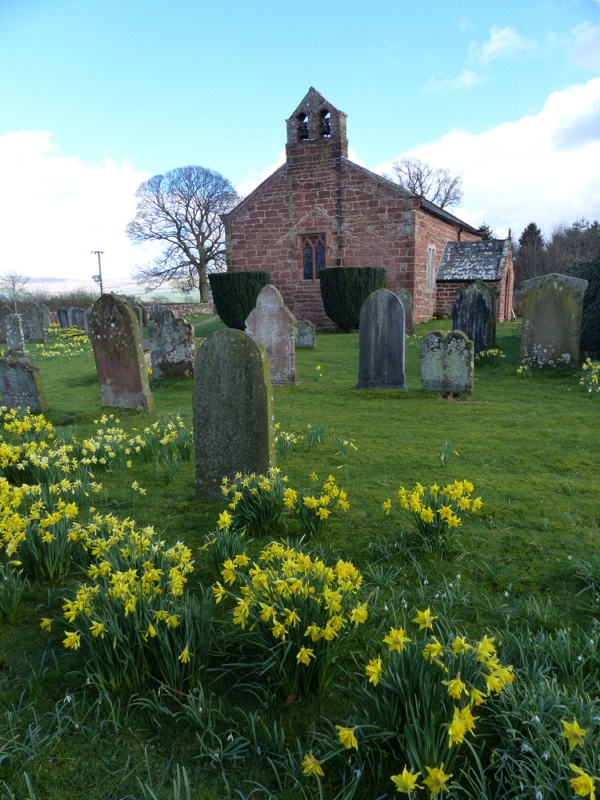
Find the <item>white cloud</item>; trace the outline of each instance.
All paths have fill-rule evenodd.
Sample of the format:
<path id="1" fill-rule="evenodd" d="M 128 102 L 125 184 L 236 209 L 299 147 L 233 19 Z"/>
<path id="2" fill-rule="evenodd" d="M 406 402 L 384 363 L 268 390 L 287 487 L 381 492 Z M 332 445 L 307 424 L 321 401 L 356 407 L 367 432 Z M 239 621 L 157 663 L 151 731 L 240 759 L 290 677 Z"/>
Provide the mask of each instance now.
<path id="1" fill-rule="evenodd" d="M 438 79 L 430 78 L 424 88 L 426 92 L 445 91 L 457 91 L 463 89 L 469 89 L 481 83 L 486 79 L 482 76 L 468 69 L 464 69 L 461 74 L 454 78 L 446 79 Z"/>
<path id="2" fill-rule="evenodd" d="M 571 51 L 571 58 L 576 65 L 585 69 L 596 70 L 600 69 L 600 25 L 592 26 L 586 21 L 575 27 L 572 32 L 575 37 L 575 42 Z M 597 1 L 600 6 L 600 0 Z"/>
<path id="3" fill-rule="evenodd" d="M 143 259 L 143 254 L 129 242 L 122 229 L 135 214 L 135 190 L 150 174 L 137 172 L 128 163 L 118 164 L 107 157 L 101 166 L 64 155 L 51 140 L 51 133 L 47 131 L 17 131 L 0 136 L 0 173 L 3 177 L 3 190 L 0 196 L 0 215 L 5 233 L 0 239 L 0 271 L 14 269 L 33 277 L 64 277 L 89 282 L 91 275 L 97 273 L 97 261 L 90 251 L 96 249 L 105 251 L 102 262 L 103 276 L 109 288 L 118 288 L 126 281 L 135 263 Z"/>
<path id="4" fill-rule="evenodd" d="M 478 134 L 454 129 L 437 142 L 425 143 L 397 157 L 412 155 L 463 175 L 464 196 L 462 206 L 452 212 L 477 227 L 484 221 L 500 234 L 504 236 L 511 227 L 515 236 L 532 220 L 548 233 L 557 224 L 570 223 L 582 217 L 600 220 L 600 87 L 600 78 L 596 78 L 583 85 L 578 85 L 550 95 L 540 112 Z M 380 174 L 390 171 L 391 159 L 374 170 Z"/>
<path id="5" fill-rule="evenodd" d="M 536 43 L 532 40 L 526 39 L 519 34 L 510 26 L 500 28 L 492 26 L 489 39 L 481 45 L 474 43 L 469 47 L 469 57 L 471 61 L 475 60 L 485 64 L 500 59 L 513 58 L 520 55 L 534 53 L 537 49 Z"/>

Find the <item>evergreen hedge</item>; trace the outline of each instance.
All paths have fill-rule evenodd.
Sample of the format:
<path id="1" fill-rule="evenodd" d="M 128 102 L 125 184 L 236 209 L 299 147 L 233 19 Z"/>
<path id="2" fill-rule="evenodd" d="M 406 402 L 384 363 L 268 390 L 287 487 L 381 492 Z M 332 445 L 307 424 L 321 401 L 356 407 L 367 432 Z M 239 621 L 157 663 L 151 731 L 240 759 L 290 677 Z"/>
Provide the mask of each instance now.
<path id="1" fill-rule="evenodd" d="M 569 273 L 575 277 L 588 280 L 588 286 L 584 294 L 583 301 L 582 319 L 580 345 L 581 357 L 588 356 L 595 358 L 600 357 L 600 253 L 591 258 L 577 263 L 570 267 Z"/>
<path id="2" fill-rule="evenodd" d="M 333 267 L 324 269 L 320 275 L 320 282 L 321 294 L 325 311 L 328 317 L 341 329 L 347 331 L 358 328 L 360 311 L 363 303 L 370 294 L 378 289 L 386 287 L 386 270 L 382 267 L 374 267 Z"/>
<path id="3" fill-rule="evenodd" d="M 214 307 L 222 322 L 230 328 L 245 330 L 245 321 L 256 304 L 257 297 L 262 288 L 270 282 L 270 274 L 265 271 L 233 271 L 224 273 L 213 273 L 208 276 L 212 292 Z"/>

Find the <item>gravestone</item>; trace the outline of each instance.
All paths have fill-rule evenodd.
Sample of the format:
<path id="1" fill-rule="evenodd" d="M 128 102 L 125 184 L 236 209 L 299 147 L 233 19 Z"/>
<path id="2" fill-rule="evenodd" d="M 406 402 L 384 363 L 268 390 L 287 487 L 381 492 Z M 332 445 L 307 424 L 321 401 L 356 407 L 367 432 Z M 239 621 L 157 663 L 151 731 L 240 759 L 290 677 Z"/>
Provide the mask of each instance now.
<path id="1" fill-rule="evenodd" d="M 405 331 L 405 317 L 403 305 L 398 297 L 388 289 L 378 289 L 367 298 L 361 308 L 359 322 L 359 368 L 358 381 L 354 389 L 390 389 L 407 390 L 404 371 Z"/>
<path id="2" fill-rule="evenodd" d="M 68 310 L 66 309 L 58 309 L 57 313 L 58 319 L 58 323 L 61 329 L 65 329 L 69 327 Z"/>
<path id="3" fill-rule="evenodd" d="M 523 301 L 521 352 L 521 365 L 564 367 L 577 367 L 579 360 L 579 347 L 583 300 L 584 293 L 588 285 L 587 281 L 569 276 L 553 273 L 531 279 L 522 283 Z"/>
<path id="4" fill-rule="evenodd" d="M 476 355 L 483 350 L 493 346 L 495 342 L 495 319 L 492 323 L 492 305 L 489 290 L 487 294 L 475 282 L 466 287 L 461 288 L 458 293 L 457 298 L 452 307 L 452 329 L 462 331 L 473 341 Z"/>
<path id="5" fill-rule="evenodd" d="M 264 345 L 240 330 L 229 329 L 216 332 L 199 347 L 194 364 L 193 411 L 194 448 L 196 493 L 200 500 L 223 498 L 220 490 L 222 477 L 232 478 L 237 472 L 264 474 L 275 465 L 272 387 L 269 372 L 269 361 Z"/>
<path id="6" fill-rule="evenodd" d="M 430 391 L 456 394 L 472 392 L 474 369 L 474 343 L 461 331 L 453 331 L 444 335 L 443 331 L 433 331 L 421 341 L 421 384 L 423 389 Z"/>
<path id="7" fill-rule="evenodd" d="M 87 333 L 89 333 L 89 328 L 87 327 L 86 314 L 85 310 L 77 307 L 69 307 L 67 314 L 69 327 L 74 327 Z"/>
<path id="8" fill-rule="evenodd" d="M 21 315 L 17 314 L 11 314 L 6 317 L 6 324 L 7 346 L 6 355 L 11 356 L 16 359 L 23 358 L 29 355 L 29 351 L 25 347 L 24 334 Z"/>
<path id="9" fill-rule="evenodd" d="M 44 328 L 44 315 L 42 310 L 37 304 L 34 303 L 23 306 L 22 311 L 22 321 L 25 340 L 31 343 L 46 343 L 46 332 Z"/>
<path id="10" fill-rule="evenodd" d="M 176 317 L 171 310 L 165 310 L 158 321 L 149 321 L 148 330 L 150 348 L 151 366 L 154 378 L 182 376 L 190 376 L 193 371 L 195 352 L 195 335 L 193 326 L 180 317 Z"/>
<path id="11" fill-rule="evenodd" d="M 100 386 L 102 405 L 130 408 L 146 411 L 154 411 L 154 401 L 149 387 L 147 371 L 142 348 L 141 333 L 133 310 L 124 302 L 111 294 L 103 294 L 93 307 L 90 320 L 90 334 Z"/>
<path id="12" fill-rule="evenodd" d="M 85 311 L 84 319 L 85 321 L 85 329 L 89 337 L 90 333 L 89 334 L 90 329 L 89 327 L 90 323 L 91 313 L 93 308 L 93 304 L 92 303 Z"/>
<path id="13" fill-rule="evenodd" d="M 402 303 L 405 314 L 405 335 L 412 335 L 415 333 L 415 329 L 413 321 L 413 316 L 414 306 L 413 299 L 409 292 L 405 289 L 401 289 L 396 292 L 396 295 Z"/>
<path id="14" fill-rule="evenodd" d="M 148 316 L 149 320 L 158 320 L 163 312 L 163 306 L 159 304 L 151 304 L 148 312 Z"/>
<path id="15" fill-rule="evenodd" d="M 295 342 L 295 348 L 316 348 L 316 329 L 314 324 L 307 320 L 297 321 L 297 330 Z"/>
<path id="16" fill-rule="evenodd" d="M 263 344 L 268 355 L 271 381 L 273 385 L 298 385 L 295 363 L 295 343 L 297 328 L 296 319 L 286 306 L 279 291 L 273 285 L 266 285 L 261 290 L 257 298 L 256 305 L 246 320 L 246 332 Z"/>
<path id="17" fill-rule="evenodd" d="M 7 317 L 13 314 L 13 309 L 9 306 L 5 304 L 0 309 L 0 342 L 6 343 L 7 339 L 6 330 L 6 325 Z"/>
<path id="18" fill-rule="evenodd" d="M 133 310 L 138 321 L 141 330 L 143 327 L 143 312 L 142 308 L 138 305 L 132 305 Z"/>
<path id="19" fill-rule="evenodd" d="M 32 413 L 45 413 L 48 407 L 40 375 L 40 370 L 36 367 L 26 358 L 15 360 L 10 357 L 0 359 L 0 384 L 1 404 L 10 408 L 29 408 Z"/>
<path id="20" fill-rule="evenodd" d="M 47 305 L 43 304 L 39 304 L 43 314 L 43 326 L 46 331 L 50 328 L 50 311 Z"/>

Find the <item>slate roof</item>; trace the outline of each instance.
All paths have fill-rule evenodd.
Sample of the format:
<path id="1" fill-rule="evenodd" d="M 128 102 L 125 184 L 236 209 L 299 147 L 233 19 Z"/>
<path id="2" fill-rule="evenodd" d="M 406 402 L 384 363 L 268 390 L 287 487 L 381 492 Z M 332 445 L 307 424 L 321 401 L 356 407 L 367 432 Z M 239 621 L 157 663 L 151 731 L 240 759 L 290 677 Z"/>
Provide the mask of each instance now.
<path id="1" fill-rule="evenodd" d="M 471 242 L 455 241 L 448 241 L 445 246 L 438 269 L 436 279 L 440 281 L 459 281 L 479 279 L 493 281 L 501 279 L 510 249 L 510 239 L 504 240 L 491 240 Z"/>

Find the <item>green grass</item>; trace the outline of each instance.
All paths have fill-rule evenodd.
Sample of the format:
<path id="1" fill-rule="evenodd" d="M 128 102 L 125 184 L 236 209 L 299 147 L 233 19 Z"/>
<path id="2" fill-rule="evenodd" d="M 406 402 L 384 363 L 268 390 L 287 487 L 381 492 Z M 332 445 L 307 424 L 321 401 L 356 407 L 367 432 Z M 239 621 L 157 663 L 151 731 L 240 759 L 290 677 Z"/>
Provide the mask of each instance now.
<path id="1" fill-rule="evenodd" d="M 497 346 L 507 355 L 499 366 L 477 367 L 474 394 L 454 401 L 420 390 L 418 344 L 408 342 L 406 353 L 407 392 L 353 390 L 358 368 L 358 335 L 318 333 L 316 349 L 296 351 L 300 386 L 274 389 L 275 416 L 283 431 L 303 434 L 309 424 L 325 426 L 327 437 L 313 452 L 301 441 L 279 465 L 293 486 L 309 486 L 308 474 L 315 470 L 323 479 L 332 472 L 348 494 L 350 512 L 333 521 L 320 547 L 326 560 L 349 559 L 363 572 L 371 589 L 380 588 L 372 622 L 386 624 L 385 604 L 404 598 L 411 610 L 423 604 L 440 605 L 446 585 L 460 575 L 461 599 L 444 599 L 457 625 L 475 636 L 525 619 L 532 629 L 551 631 L 564 626 L 594 631 L 599 619 L 572 564 L 591 563 L 600 556 L 599 518 L 600 464 L 599 398 L 589 397 L 579 385 L 576 370 L 535 372 L 530 379 L 516 375 L 520 342 L 516 323 L 499 324 Z M 81 798 L 144 797 L 137 780 L 154 785 L 159 797 L 173 797 L 171 788 L 157 789 L 163 771 L 167 787 L 176 763 L 191 772 L 194 798 L 233 797 L 234 788 L 249 796 L 248 778 L 269 782 L 269 768 L 263 758 L 220 764 L 203 757 L 194 730 L 148 710 L 130 708 L 128 695 L 106 697 L 96 711 L 97 691 L 85 682 L 85 654 L 64 650 L 58 632 L 49 636 L 38 628 L 41 617 L 60 613 L 62 586 L 34 586 L 27 595 L 14 626 L 0 621 L 0 700 L 5 711 L 0 717 L 0 778 L 19 798 L 26 796 L 25 771 L 38 797 L 74 800 Z M 168 540 L 182 539 L 194 549 L 197 565 L 192 582 L 212 582 L 199 548 L 224 504 L 203 505 L 195 499 L 192 464 L 184 464 L 171 485 L 148 464 L 135 463 L 135 469 L 119 477 L 95 471 L 104 488 L 94 502 L 100 512 L 134 517 L 141 525 L 153 524 Z M 479 514 L 465 518 L 449 553 L 420 549 L 398 513 L 397 489 L 416 484 L 449 483 L 456 479 L 469 479 L 485 503 Z M 338 693 L 326 698 L 307 698 L 288 705 L 272 698 L 266 709 L 242 687 L 243 675 L 226 671 L 223 658 L 215 655 L 210 681 L 226 713 L 243 725 L 242 711 L 260 710 L 270 725 L 281 720 L 290 747 L 326 714 L 334 723 L 345 717 L 345 702 Z M 72 426 L 78 436 L 91 435 L 102 412 L 93 358 L 90 354 L 68 360 L 38 361 L 32 346 L 31 359 L 39 365 L 49 405 L 48 419 L 58 426 Z M 111 409 L 126 431 L 138 430 L 165 413 L 177 412 L 191 425 L 191 379 L 179 379 L 153 386 L 156 415 Z M 343 467 L 336 438 L 351 438 L 357 447 Z M 128 491 L 134 477 L 148 492 L 131 508 Z M 445 468 L 440 465 L 438 454 L 448 444 L 457 452 Z M 219 321 L 196 328 L 203 337 L 224 326 Z M 50 741 L 36 740 L 34 711 Z M 418 327 L 418 335 L 449 325 L 436 321 Z M 396 499 L 394 511 L 386 517 L 381 504 L 388 498 Z M 280 535 L 297 536 L 294 519 Z M 13 708 L 13 734 L 5 710 Z M 370 647 L 366 629 L 360 647 Z M 323 377 L 313 380 L 317 365 Z"/>

